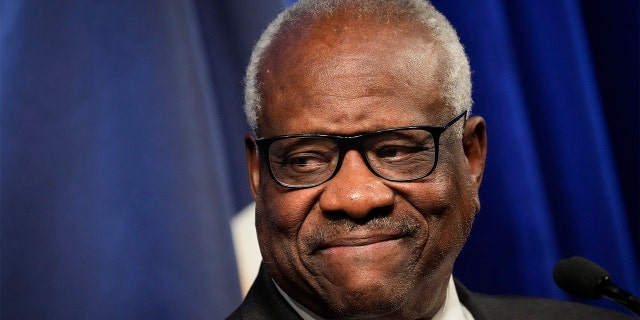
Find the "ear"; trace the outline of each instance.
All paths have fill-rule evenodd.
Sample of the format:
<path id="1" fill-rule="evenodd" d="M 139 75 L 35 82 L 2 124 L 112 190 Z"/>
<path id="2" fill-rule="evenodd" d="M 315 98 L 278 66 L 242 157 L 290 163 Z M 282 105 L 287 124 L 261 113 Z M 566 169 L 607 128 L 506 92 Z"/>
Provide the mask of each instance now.
<path id="1" fill-rule="evenodd" d="M 256 197 L 258 190 L 260 175 L 260 164 L 257 147 L 254 136 L 249 133 L 244 138 L 246 158 L 247 162 L 247 169 L 250 187 L 254 200 Z"/>
<path id="2" fill-rule="evenodd" d="M 485 123 L 484 119 L 478 116 L 474 116 L 466 120 L 463 136 L 463 146 L 472 180 L 477 190 L 480 186 L 485 166 L 487 147 L 487 141 Z"/>

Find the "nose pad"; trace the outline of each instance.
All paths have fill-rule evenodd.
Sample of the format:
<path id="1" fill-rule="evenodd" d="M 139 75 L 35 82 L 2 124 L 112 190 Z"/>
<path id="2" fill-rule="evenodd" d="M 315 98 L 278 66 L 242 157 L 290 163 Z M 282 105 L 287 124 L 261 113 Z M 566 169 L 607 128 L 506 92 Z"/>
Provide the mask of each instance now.
<path id="1" fill-rule="evenodd" d="M 356 150 L 349 150 L 345 155 L 341 166 L 335 176 L 330 180 L 326 182 L 319 200 L 320 209 L 324 212 L 341 212 L 349 216 L 354 219 L 360 219 L 365 217 L 373 212 L 380 212 L 379 209 L 392 206 L 394 202 L 394 192 L 385 184 L 385 180 L 377 176 L 369 169 L 361 155 Z"/>

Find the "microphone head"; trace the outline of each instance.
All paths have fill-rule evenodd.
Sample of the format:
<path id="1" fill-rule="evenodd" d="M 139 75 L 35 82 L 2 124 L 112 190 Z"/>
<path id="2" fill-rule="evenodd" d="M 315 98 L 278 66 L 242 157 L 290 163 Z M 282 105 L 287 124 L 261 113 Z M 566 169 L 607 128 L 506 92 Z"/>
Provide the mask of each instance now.
<path id="1" fill-rule="evenodd" d="M 554 268 L 553 273 L 554 280 L 560 288 L 569 293 L 580 298 L 587 299 L 597 299 L 602 297 L 602 293 L 599 284 L 603 279 L 608 279 L 609 275 L 607 271 L 595 263 L 582 257 L 575 256 L 570 258 L 561 260 Z"/>

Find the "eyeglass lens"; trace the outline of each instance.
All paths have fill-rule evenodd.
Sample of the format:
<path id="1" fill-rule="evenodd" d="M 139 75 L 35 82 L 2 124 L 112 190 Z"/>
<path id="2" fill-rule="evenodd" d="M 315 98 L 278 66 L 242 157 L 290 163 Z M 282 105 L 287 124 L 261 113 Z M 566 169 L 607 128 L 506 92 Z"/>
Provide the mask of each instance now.
<path id="1" fill-rule="evenodd" d="M 338 144 L 330 139 L 325 138 L 299 137 L 297 138 L 288 138 L 275 141 L 271 144 L 269 152 L 271 170 L 275 178 L 283 184 L 293 186 L 303 186 L 316 184 L 327 180 L 333 173 L 337 166 L 339 151 Z"/>

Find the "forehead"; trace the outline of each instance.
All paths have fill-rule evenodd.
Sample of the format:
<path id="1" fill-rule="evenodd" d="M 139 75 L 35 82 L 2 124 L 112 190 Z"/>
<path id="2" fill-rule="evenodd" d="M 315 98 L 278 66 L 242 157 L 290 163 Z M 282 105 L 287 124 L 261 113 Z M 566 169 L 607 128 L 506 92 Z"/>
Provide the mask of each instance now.
<path id="1" fill-rule="evenodd" d="M 440 52 L 438 47 L 420 25 L 414 22 L 397 21 L 391 24 L 360 17 L 355 18 L 345 13 L 317 19 L 301 28 L 286 32 L 276 41 L 266 55 L 260 72 L 263 105 L 259 120 L 259 129 L 266 135 L 319 132 L 326 133 L 350 133 L 373 130 L 396 126 L 437 124 L 445 112 L 442 101 Z M 346 129 L 345 125 L 351 125 L 353 129 Z M 394 121 L 388 121 L 391 115 Z"/>

